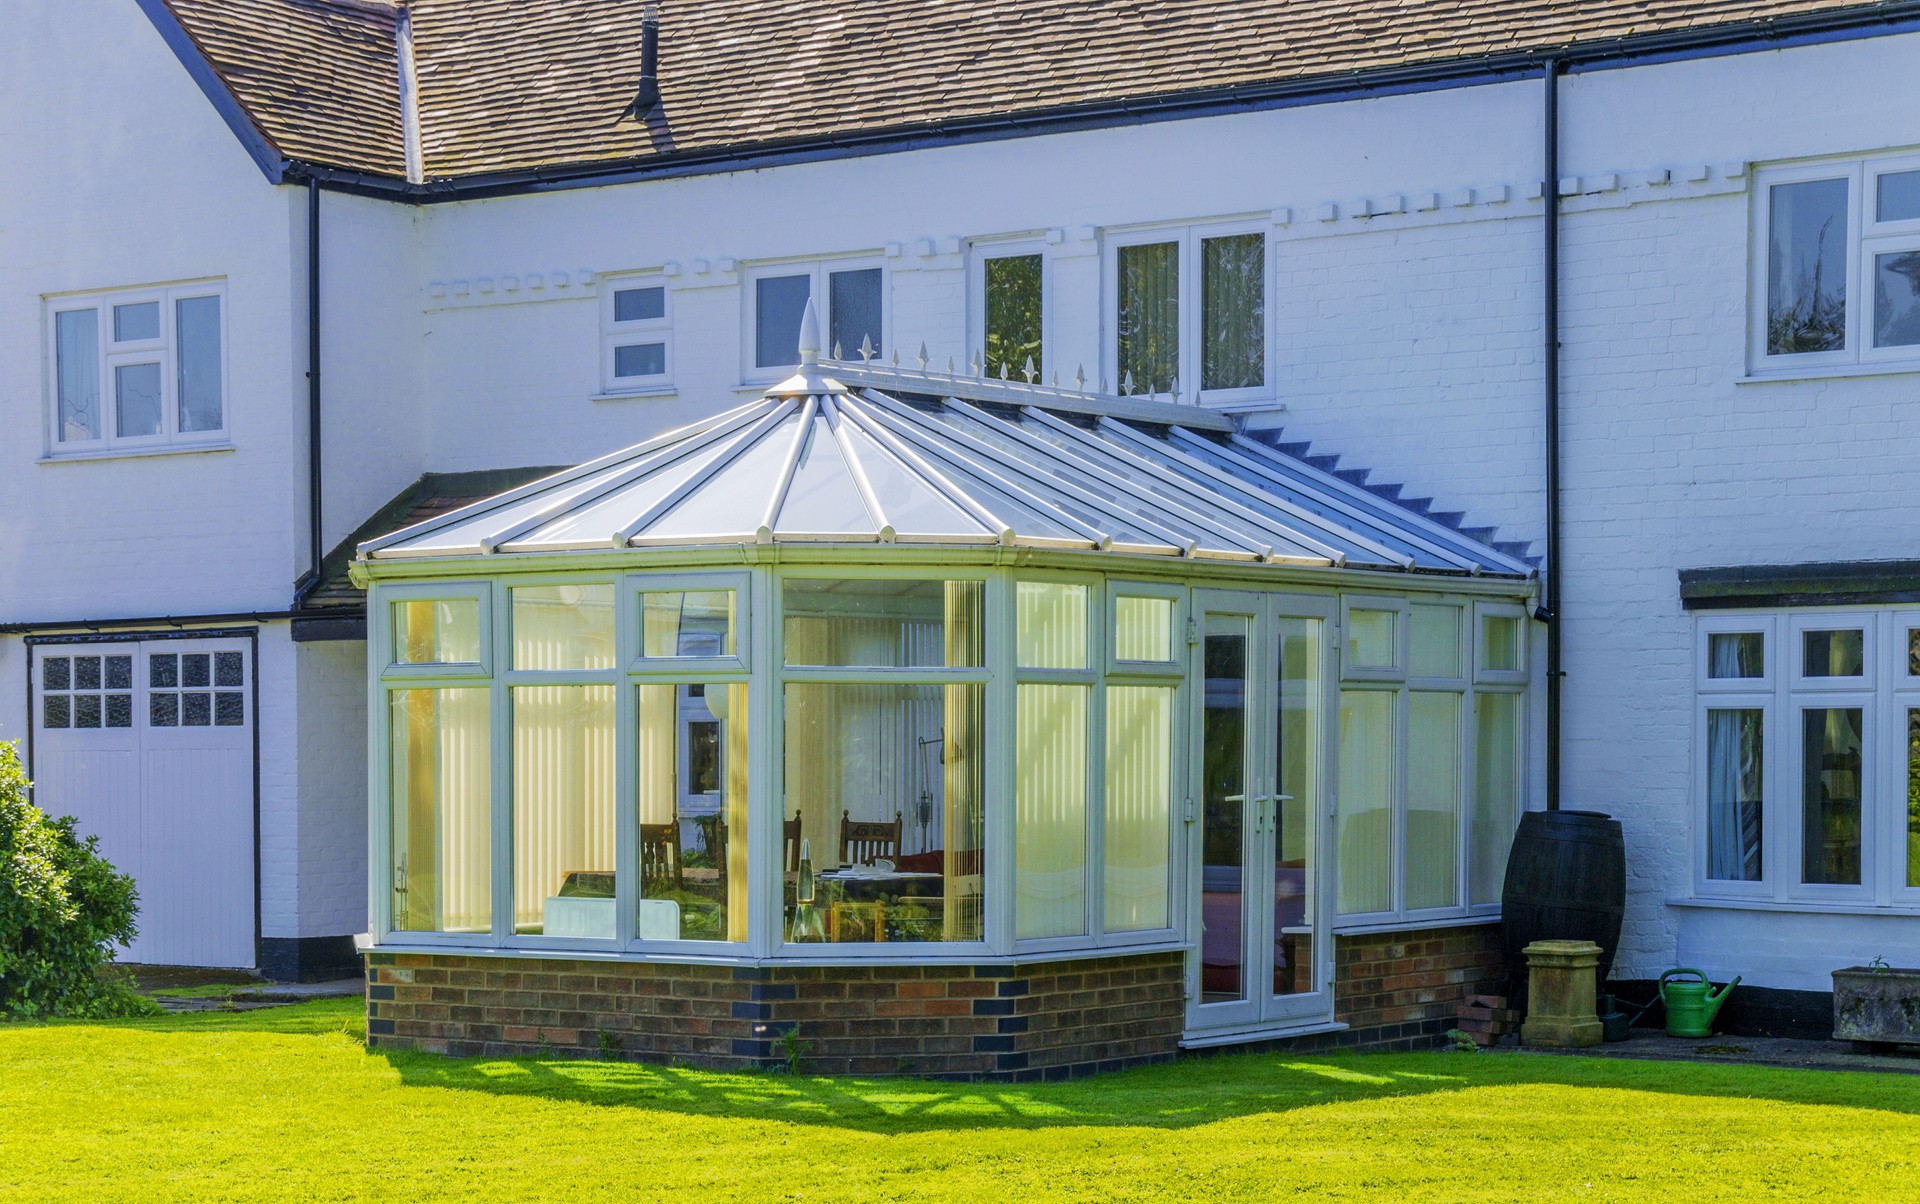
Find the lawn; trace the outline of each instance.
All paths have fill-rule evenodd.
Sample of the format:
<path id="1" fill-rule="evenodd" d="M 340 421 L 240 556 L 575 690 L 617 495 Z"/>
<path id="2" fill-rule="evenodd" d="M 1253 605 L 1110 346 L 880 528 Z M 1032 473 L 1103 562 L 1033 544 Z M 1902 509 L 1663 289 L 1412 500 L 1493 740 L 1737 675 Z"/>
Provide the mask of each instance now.
<path id="1" fill-rule="evenodd" d="M 719 1200 L 979 1200 L 984 1201 L 1259 1200 L 1306 1191 L 1324 1199 L 1415 1201 L 1909 1199 L 1920 1176 L 1920 1078 L 1492 1054 L 1213 1057 L 1058 1086 L 969 1085 L 720 1074 L 602 1062 L 475 1060 L 369 1053 L 360 1045 L 357 1003 L 342 1000 L 245 1013 L 200 1013 L 133 1022 L 0 1027 L 0 1195 L 37 1199 Z"/>

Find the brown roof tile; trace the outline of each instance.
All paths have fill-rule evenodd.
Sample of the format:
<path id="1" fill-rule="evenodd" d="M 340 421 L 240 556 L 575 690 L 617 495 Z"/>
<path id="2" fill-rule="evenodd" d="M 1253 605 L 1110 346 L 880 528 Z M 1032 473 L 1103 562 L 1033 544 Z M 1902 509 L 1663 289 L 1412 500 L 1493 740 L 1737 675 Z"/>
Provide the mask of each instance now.
<path id="1" fill-rule="evenodd" d="M 638 84 L 640 0 L 410 0 L 423 158 L 428 181 L 561 165 L 602 163 L 1006 115 L 1181 92 L 1565 47 L 1635 35 L 1871 6 L 1852 0 L 1779 0 L 1775 3 L 1509 0 L 932 0 L 671 0 L 663 6 L 660 112 L 644 126 L 625 113 Z M 403 174 L 392 11 L 368 0 L 166 0 L 263 131 L 290 158 L 396 176 Z"/>
<path id="2" fill-rule="evenodd" d="M 405 168 L 394 8 L 359 0 L 164 0 L 176 19 L 270 143 L 288 158 L 404 178 Z"/>

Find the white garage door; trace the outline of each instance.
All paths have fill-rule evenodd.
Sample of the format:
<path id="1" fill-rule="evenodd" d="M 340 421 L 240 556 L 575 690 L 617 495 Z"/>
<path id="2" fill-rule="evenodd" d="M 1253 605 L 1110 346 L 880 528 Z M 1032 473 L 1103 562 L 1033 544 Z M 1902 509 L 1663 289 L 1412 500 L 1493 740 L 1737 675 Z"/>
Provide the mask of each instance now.
<path id="1" fill-rule="evenodd" d="M 255 959 L 252 666 L 248 639 L 156 639 L 34 648 L 34 800 L 48 814 L 76 816 L 81 832 L 99 836 L 102 854 L 136 881 L 140 896 L 139 936 L 121 960 L 149 964 L 251 968 Z"/>

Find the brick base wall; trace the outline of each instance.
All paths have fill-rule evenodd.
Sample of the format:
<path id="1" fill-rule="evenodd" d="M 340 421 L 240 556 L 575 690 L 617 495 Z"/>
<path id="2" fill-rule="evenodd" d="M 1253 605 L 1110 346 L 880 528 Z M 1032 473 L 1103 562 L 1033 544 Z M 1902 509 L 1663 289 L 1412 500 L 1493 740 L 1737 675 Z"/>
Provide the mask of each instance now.
<path id="1" fill-rule="evenodd" d="M 1499 923 L 1404 932 L 1340 936 L 1335 943 L 1335 1018 L 1349 1025 L 1341 1045 L 1364 1048 L 1426 1048 L 1454 1025 L 1454 1007 L 1468 995 L 1503 993 L 1506 970 Z"/>
<path id="2" fill-rule="evenodd" d="M 553 1052 L 671 1062 L 717 1069 L 758 1069 L 782 1063 L 777 1041 L 791 1029 L 809 1045 L 803 1068 L 809 1073 L 1017 1079 L 1062 1078 L 1170 1059 L 1176 1054 L 1184 1016 L 1181 954 L 1167 953 L 1001 966 L 740 967 L 430 954 L 368 954 L 368 1040 L 373 1046 L 486 1056 Z"/>

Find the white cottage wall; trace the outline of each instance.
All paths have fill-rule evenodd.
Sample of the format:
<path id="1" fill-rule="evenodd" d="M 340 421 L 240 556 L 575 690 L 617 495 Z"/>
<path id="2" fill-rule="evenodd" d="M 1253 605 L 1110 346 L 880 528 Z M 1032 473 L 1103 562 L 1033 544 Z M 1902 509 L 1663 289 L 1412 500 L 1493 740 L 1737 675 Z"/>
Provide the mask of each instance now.
<path id="1" fill-rule="evenodd" d="M 130 4 L 82 0 L 10 10 L 0 49 L 0 159 L 8 164 L 0 193 L 0 418 L 9 436 L 0 442 L 0 622 L 228 611 L 284 606 L 305 547 L 289 540 L 294 509 L 304 496 L 303 438 L 292 420 L 298 370 L 291 348 L 303 317 L 290 284 L 289 264 L 301 251 L 298 193 L 272 188 L 148 21 Z M 44 463 L 48 444 L 45 296 L 210 278 L 226 281 L 227 418 L 232 450 Z"/>

